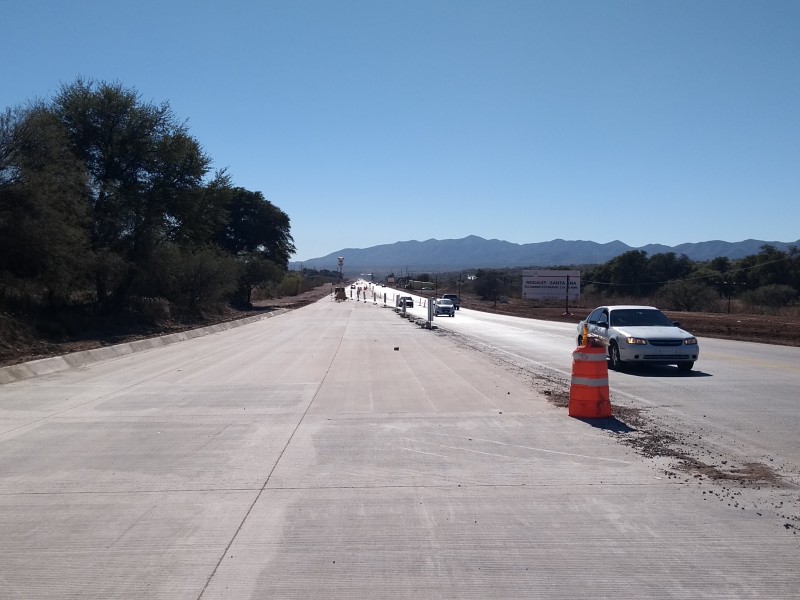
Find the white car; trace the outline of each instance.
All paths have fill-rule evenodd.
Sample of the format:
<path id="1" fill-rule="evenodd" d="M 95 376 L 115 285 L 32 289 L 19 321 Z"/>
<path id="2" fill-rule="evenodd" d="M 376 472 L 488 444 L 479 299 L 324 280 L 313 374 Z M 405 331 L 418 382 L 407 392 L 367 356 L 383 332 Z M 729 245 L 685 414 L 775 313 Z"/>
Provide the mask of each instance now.
<path id="1" fill-rule="evenodd" d="M 611 367 L 616 370 L 621 370 L 625 364 L 675 364 L 680 371 L 686 372 L 691 370 L 699 356 L 699 347 L 697 339 L 690 333 L 680 328 L 680 323 L 671 321 L 667 316 L 655 307 L 632 305 L 600 306 L 591 312 L 588 317 L 578 324 L 578 346 L 582 345 L 584 324 L 591 339 L 598 340 L 602 345 L 607 347 Z"/>
<path id="2" fill-rule="evenodd" d="M 453 303 L 450 299 L 440 298 L 434 301 L 434 315 L 437 316 L 444 314 L 453 317 L 455 316 L 455 307 Z"/>
<path id="3" fill-rule="evenodd" d="M 412 296 L 398 296 L 396 299 L 396 307 L 399 308 L 407 307 L 409 308 L 413 308 L 414 304 Z"/>

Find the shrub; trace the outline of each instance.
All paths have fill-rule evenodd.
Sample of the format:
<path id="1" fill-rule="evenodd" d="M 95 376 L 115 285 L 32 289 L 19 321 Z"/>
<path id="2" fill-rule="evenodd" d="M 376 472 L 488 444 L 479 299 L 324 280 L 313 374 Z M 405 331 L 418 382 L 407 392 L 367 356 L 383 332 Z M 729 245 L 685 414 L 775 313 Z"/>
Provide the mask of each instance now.
<path id="1" fill-rule="evenodd" d="M 662 307 L 668 310 L 689 311 L 714 311 L 719 303 L 719 297 L 715 290 L 704 283 L 688 280 L 668 282 L 659 290 L 657 298 Z"/>
<path id="2" fill-rule="evenodd" d="M 278 293 L 282 296 L 295 296 L 299 294 L 301 290 L 301 278 L 299 274 L 295 273 L 287 273 L 283 278 L 278 286 Z"/>
<path id="3" fill-rule="evenodd" d="M 797 300 L 798 293 L 792 286 L 779 284 L 773 284 L 760 287 L 754 290 L 749 290 L 741 295 L 742 301 L 749 306 L 762 306 L 773 312 L 780 308 L 784 307 Z"/>
<path id="4" fill-rule="evenodd" d="M 178 307 L 192 311 L 214 308 L 228 300 L 236 289 L 239 278 L 240 268 L 235 259 L 212 248 L 193 249 L 172 245 L 161 247 L 155 254 L 151 262 L 149 275 L 157 291 L 154 295 L 163 296 Z"/>

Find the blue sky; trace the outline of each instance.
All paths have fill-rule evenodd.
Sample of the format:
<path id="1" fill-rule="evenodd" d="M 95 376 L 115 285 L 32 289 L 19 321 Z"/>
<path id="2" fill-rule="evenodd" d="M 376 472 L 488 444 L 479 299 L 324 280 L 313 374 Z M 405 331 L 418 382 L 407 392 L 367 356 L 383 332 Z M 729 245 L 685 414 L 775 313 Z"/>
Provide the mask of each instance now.
<path id="1" fill-rule="evenodd" d="M 347 248 L 361 248 L 407 240 L 449 239 L 475 235 L 521 243 L 562 239 L 607 242 L 618 239 L 632 246 L 751 238 L 787 242 L 800 240 L 800 8 L 798 0 L 541 1 L 529 0 L 301 0 L 267 1 L 139 0 L 0 0 L 0 109 L 51 96 L 80 77 L 119 82 L 140 92 L 143 101 L 168 102 L 213 159 L 213 169 L 227 168 L 236 185 L 261 192 L 290 216 L 299 261 Z"/>

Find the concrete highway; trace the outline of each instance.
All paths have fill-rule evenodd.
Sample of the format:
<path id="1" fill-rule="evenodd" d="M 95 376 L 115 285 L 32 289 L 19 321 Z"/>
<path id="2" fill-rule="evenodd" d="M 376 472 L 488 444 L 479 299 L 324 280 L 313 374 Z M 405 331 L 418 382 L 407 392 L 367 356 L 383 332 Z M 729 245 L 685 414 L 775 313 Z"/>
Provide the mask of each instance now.
<path id="1" fill-rule="evenodd" d="M 754 463 L 768 464 L 790 482 L 800 484 L 800 348 L 705 338 L 700 338 L 701 357 L 690 374 L 679 373 L 675 366 L 654 366 L 609 373 L 612 403 L 643 409 L 650 420 L 660 424 L 674 435 L 705 447 L 707 457 L 719 467 L 724 459 L 728 470 Z M 567 386 L 571 372 L 571 353 L 577 345 L 576 327 L 571 324 L 520 318 L 463 309 L 456 312 L 456 318 L 435 317 L 435 326 L 478 340 L 541 376 L 559 380 Z M 421 319 L 427 318 L 427 309 L 418 298 L 410 312 Z"/>
<path id="2" fill-rule="evenodd" d="M 797 598 L 800 593 L 799 491 L 791 480 L 751 487 L 675 469 L 668 457 L 648 457 L 622 442 L 627 433 L 570 417 L 543 394 L 539 376 L 554 387 L 569 368 L 574 341 L 560 324 L 539 324 L 539 334 L 484 322 L 462 309 L 454 319 L 436 319 L 441 330 L 426 330 L 379 303 L 323 300 L 302 309 L 170 344 L 141 345 L 138 351 L 101 359 L 32 365 L 21 379 L 0 386 L 0 596 L 5 599 L 72 598 L 557 598 Z M 682 395 L 723 378 L 715 365 L 726 360 L 704 340 L 696 376 L 612 373 L 612 401 L 639 402 L 653 411 L 695 420 Z M 671 385 L 675 397 L 665 406 L 648 389 Z M 499 328 L 507 332 L 494 349 L 484 334 Z M 535 357 L 522 352 L 528 346 L 537 347 Z M 713 405 L 711 392 L 697 400 Z"/>

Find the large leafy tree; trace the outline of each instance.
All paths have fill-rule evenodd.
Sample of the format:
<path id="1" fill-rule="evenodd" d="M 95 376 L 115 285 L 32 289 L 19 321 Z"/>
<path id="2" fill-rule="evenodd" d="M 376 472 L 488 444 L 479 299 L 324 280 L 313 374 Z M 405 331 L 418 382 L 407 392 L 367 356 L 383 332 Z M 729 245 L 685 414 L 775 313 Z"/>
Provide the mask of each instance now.
<path id="1" fill-rule="evenodd" d="M 7 110 L 0 118 L 0 281 L 5 289 L 18 297 L 32 299 L 43 298 L 51 307 L 65 302 L 73 289 L 82 285 L 90 258 L 87 232 L 89 220 L 85 200 L 85 172 L 82 165 L 69 151 L 69 142 L 54 115 L 41 105 L 34 105 L 25 110 Z"/>
<path id="2" fill-rule="evenodd" d="M 796 248 L 792 247 L 788 252 L 781 251 L 774 246 L 768 244 L 761 247 L 759 253 L 751 257 L 750 263 L 753 267 L 748 274 L 754 287 L 773 285 L 787 285 L 796 282 L 796 274 L 798 253 Z"/>
<path id="3" fill-rule="evenodd" d="M 290 221 L 289 216 L 265 198 L 261 192 L 249 191 L 243 188 L 232 188 L 228 205 L 229 217 L 226 225 L 219 233 L 217 241 L 222 248 L 235 255 L 256 254 L 261 258 L 269 260 L 285 269 L 291 256 L 295 250 L 293 240 L 290 234 Z"/>
<path id="4" fill-rule="evenodd" d="M 650 281 L 658 284 L 664 284 L 668 282 L 685 278 L 692 272 L 693 264 L 685 254 L 677 255 L 673 252 L 653 254 L 647 261 L 647 267 L 648 277 Z"/>
<path id="5" fill-rule="evenodd" d="M 263 288 L 270 284 L 277 284 L 286 272 L 288 261 L 295 248 L 290 232 L 290 221 L 288 215 L 264 198 L 263 194 L 238 187 L 225 188 L 222 182 L 218 182 L 217 188 L 208 192 L 225 199 L 224 205 L 227 210 L 227 218 L 224 224 L 217 232 L 216 243 L 229 253 L 237 258 L 241 266 L 238 299 L 246 304 L 251 302 L 253 289 Z"/>
<path id="6" fill-rule="evenodd" d="M 494 300 L 496 302 L 503 289 L 503 272 L 492 269 L 479 269 L 476 273 L 476 277 L 474 285 L 476 293 L 484 300 Z"/>
<path id="7" fill-rule="evenodd" d="M 118 84 L 80 79 L 62 87 L 52 100 L 0 113 L 0 300 L 29 309 L 44 298 L 51 304 L 94 297 L 104 312 L 157 303 L 159 297 L 182 309 L 202 311 L 231 298 L 235 289 L 248 300 L 253 289 L 282 278 L 294 249 L 288 216 L 259 193 L 235 187 L 224 170 L 206 181 L 210 160 L 182 122 L 177 121 L 168 104 L 144 103 L 137 92 Z"/>
<path id="8" fill-rule="evenodd" d="M 138 93 L 119 84 L 79 80 L 62 88 L 53 101 L 52 110 L 64 128 L 73 152 L 86 166 L 87 179 L 86 194 L 92 215 L 91 246 L 96 255 L 95 281 L 98 302 L 102 305 L 117 306 L 124 302 L 136 279 L 144 275 L 143 266 L 150 262 L 154 251 L 159 245 L 170 241 L 185 222 L 193 218 L 192 199 L 197 197 L 210 162 L 197 141 L 188 132 L 186 124 L 177 121 L 168 104 L 155 105 L 141 101 Z"/>

